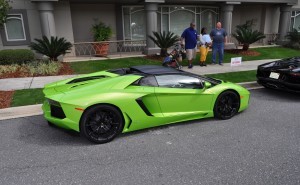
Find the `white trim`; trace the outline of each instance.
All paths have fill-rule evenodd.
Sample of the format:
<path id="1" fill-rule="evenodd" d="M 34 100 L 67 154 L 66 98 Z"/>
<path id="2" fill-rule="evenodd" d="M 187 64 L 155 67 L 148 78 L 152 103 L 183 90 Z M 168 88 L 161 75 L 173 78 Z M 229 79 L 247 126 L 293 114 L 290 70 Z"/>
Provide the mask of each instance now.
<path id="1" fill-rule="evenodd" d="M 8 42 L 21 41 L 25 41 L 27 40 L 25 30 L 23 16 L 22 14 L 8 14 L 7 20 L 12 19 L 14 19 L 21 20 L 21 21 L 23 32 L 24 39 L 10 39 L 8 38 L 8 34 L 6 24 L 5 22 L 4 27 L 6 39 Z M 19 17 L 12 17 L 17 15 L 17 16 L 21 16 Z"/>

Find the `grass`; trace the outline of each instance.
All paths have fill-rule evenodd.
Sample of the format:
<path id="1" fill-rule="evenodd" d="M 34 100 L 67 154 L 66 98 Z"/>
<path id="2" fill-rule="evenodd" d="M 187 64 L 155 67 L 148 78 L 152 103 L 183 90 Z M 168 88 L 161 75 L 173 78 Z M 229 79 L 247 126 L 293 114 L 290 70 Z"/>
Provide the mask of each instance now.
<path id="1" fill-rule="evenodd" d="M 102 60 L 90 61 L 74 62 L 70 63 L 72 68 L 76 74 L 82 74 L 94 72 L 103 70 L 120 68 L 138 65 L 161 65 L 160 61 L 150 60 L 145 58 L 139 57 L 135 57 L 137 58 L 128 58 L 112 59 Z"/>
<path id="2" fill-rule="evenodd" d="M 94 72 L 103 70 L 126 67 L 137 65 L 161 65 L 161 61 L 150 60 L 145 58 L 139 57 L 134 58 L 128 58 L 112 59 L 102 60 L 90 61 L 74 62 L 70 64 L 72 68 L 76 74 L 82 74 Z M 266 47 L 262 48 L 254 48 L 249 50 L 254 50 L 262 54 L 258 56 L 242 56 L 243 61 L 259 60 L 266 59 L 278 59 L 291 57 L 295 56 L 299 56 L 299 50 L 281 47 Z M 224 59 L 224 63 L 229 63 L 233 57 L 240 57 L 240 55 L 227 53 L 225 51 Z M 207 63 L 210 63 L 212 56 L 210 51 L 206 59 Z M 182 65 L 187 66 L 187 60 L 184 60 Z M 197 54 L 195 61 L 199 61 L 199 54 Z"/>
<path id="3" fill-rule="evenodd" d="M 213 74 L 205 75 L 213 78 L 220 79 L 226 81 L 228 81 L 236 83 L 245 82 L 256 81 L 256 70 L 252 70 L 250 71 L 235 72 L 227 73 Z"/>
<path id="4" fill-rule="evenodd" d="M 25 89 L 23 90 L 19 90 L 15 91 L 11 104 L 11 107 L 21 106 L 30 105 L 39 104 L 43 103 L 44 99 L 44 95 L 42 91 L 42 89 Z"/>

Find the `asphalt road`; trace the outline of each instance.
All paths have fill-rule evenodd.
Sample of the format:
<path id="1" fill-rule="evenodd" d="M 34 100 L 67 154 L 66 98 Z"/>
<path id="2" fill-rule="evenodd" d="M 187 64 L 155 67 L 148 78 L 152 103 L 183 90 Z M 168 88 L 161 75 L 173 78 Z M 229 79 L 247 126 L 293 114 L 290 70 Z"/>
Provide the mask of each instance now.
<path id="1" fill-rule="evenodd" d="M 110 184 L 126 184 L 130 185 L 139 184 L 168 184 L 172 185 L 181 184 L 235 184 L 239 185 L 268 184 L 300 184 L 300 96 L 262 89 L 251 91 L 250 108 L 229 120 L 223 121 L 208 119 L 189 122 L 122 135 L 110 143 L 102 145 L 94 145 L 82 138 L 77 134 L 48 126 L 42 116 L 38 116 L 0 121 L 0 185 L 25 184 L 96 184 L 101 185 Z"/>

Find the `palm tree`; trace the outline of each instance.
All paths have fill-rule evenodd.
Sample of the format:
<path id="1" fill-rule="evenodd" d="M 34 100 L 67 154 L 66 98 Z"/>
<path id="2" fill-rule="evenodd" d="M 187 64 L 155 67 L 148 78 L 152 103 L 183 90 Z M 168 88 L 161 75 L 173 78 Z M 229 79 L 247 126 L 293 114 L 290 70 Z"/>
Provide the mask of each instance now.
<path id="1" fill-rule="evenodd" d="M 68 50 L 70 50 L 72 46 L 73 45 L 64 38 L 60 38 L 51 36 L 50 40 L 45 36 L 43 36 L 42 39 L 35 39 L 36 43 L 34 42 L 33 42 L 28 46 L 33 50 L 34 50 L 38 53 L 48 56 L 52 61 L 58 61 L 58 56 L 66 54 Z"/>
<path id="2" fill-rule="evenodd" d="M 299 43 L 300 45 L 300 32 L 298 32 L 298 30 L 294 28 L 290 33 L 289 31 L 287 35 L 286 36 L 287 40 L 288 38 L 289 40 L 292 44 L 297 43 Z M 300 27 L 299 28 L 300 30 Z"/>
<path id="3" fill-rule="evenodd" d="M 154 37 L 149 35 L 149 37 L 160 49 L 161 47 L 160 55 L 162 56 L 166 56 L 167 54 L 167 49 L 175 44 L 179 40 L 177 36 L 177 35 L 171 32 L 167 32 L 167 34 L 164 30 L 163 33 L 159 32 L 153 32 Z"/>
<path id="4" fill-rule="evenodd" d="M 251 44 L 257 41 L 266 37 L 264 34 L 256 30 L 254 32 L 252 29 L 253 21 L 247 21 L 246 24 L 236 26 L 236 31 L 232 35 L 237 41 L 243 45 L 242 51 L 243 50 L 248 50 L 250 45 Z"/>

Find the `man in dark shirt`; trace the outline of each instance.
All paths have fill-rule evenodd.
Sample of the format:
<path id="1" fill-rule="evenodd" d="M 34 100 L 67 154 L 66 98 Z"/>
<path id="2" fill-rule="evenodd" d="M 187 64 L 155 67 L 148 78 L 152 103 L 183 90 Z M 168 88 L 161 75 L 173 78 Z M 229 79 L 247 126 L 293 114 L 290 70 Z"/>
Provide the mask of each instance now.
<path id="1" fill-rule="evenodd" d="M 190 27 L 185 29 L 181 36 L 182 40 L 184 39 L 185 44 L 186 54 L 189 64 L 188 68 L 192 68 L 193 67 L 192 62 L 193 58 L 194 60 L 196 55 L 197 35 L 197 31 L 195 29 L 195 23 L 191 22 L 193 23 L 190 23 Z"/>
<path id="2" fill-rule="evenodd" d="M 224 43 L 227 43 L 227 32 L 222 27 L 221 22 L 219 22 L 216 24 L 216 28 L 211 31 L 210 35 L 213 41 L 212 48 L 212 64 L 214 65 L 216 62 L 216 57 L 217 51 L 219 54 L 219 65 L 223 65 L 224 51 Z"/>

